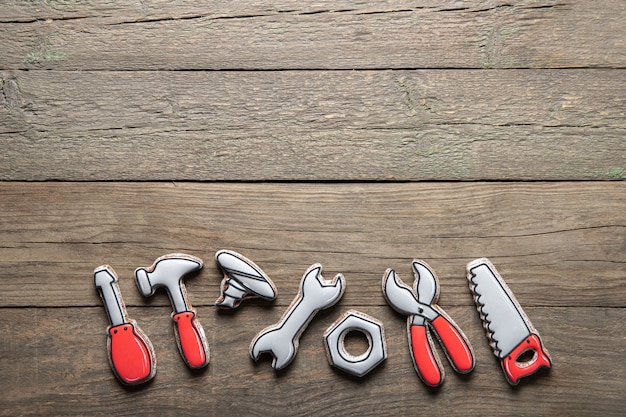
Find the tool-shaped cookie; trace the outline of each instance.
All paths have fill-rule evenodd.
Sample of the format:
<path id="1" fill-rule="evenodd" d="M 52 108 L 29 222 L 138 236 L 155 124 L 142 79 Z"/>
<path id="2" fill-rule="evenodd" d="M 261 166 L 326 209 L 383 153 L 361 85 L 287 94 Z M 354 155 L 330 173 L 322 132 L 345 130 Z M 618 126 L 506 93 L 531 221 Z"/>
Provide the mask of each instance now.
<path id="1" fill-rule="evenodd" d="M 471 261 L 467 266 L 467 270 L 470 289 L 473 293 L 476 305 L 494 353 L 499 359 L 508 382 L 516 386 L 521 378 L 534 374 L 542 368 L 551 368 L 550 356 L 543 346 L 539 334 L 532 325 L 511 291 L 490 261 L 485 258 Z M 532 353 L 529 360 L 521 360 L 526 352 Z"/>
<path id="2" fill-rule="evenodd" d="M 196 312 L 189 303 L 185 286 L 183 282 L 183 277 L 192 272 L 200 270 L 203 265 L 202 260 L 191 255 L 174 253 L 159 257 L 149 268 L 138 268 L 135 272 L 136 283 L 142 296 L 150 297 L 158 287 L 164 287 L 169 295 L 173 308 L 172 318 L 180 354 L 187 365 L 191 368 L 201 368 L 209 364 L 209 350 L 204 331 L 201 325 L 196 319 Z"/>
<path id="3" fill-rule="evenodd" d="M 94 270 L 94 282 L 100 293 L 111 324 L 108 329 L 108 339 L 107 343 L 110 365 L 115 375 L 122 383 L 130 385 L 140 384 L 153 378 L 156 372 L 156 361 L 152 344 L 135 322 L 127 317 L 126 309 L 119 290 L 117 274 L 109 265 L 101 265 Z"/>
<path id="4" fill-rule="evenodd" d="M 270 278 L 253 262 L 242 255 L 236 252 L 228 250 L 221 250 L 216 253 L 215 257 L 216 261 L 222 270 L 224 274 L 222 281 L 220 296 L 216 302 L 216 306 L 223 308 L 237 308 L 245 298 L 262 298 L 266 300 L 274 300 L 276 296 L 276 288 Z"/>
<path id="5" fill-rule="evenodd" d="M 384 333 L 383 323 L 375 318 L 364 313 L 354 310 L 349 310 L 327 329 L 323 335 L 328 358 L 330 365 L 355 376 L 361 377 L 370 372 L 387 358 L 386 345 Z M 360 355 L 356 356 L 348 352 L 345 347 L 345 338 L 349 332 L 359 332 L 367 338 L 368 344 L 368 349 Z"/>
<path id="6" fill-rule="evenodd" d="M 272 365 L 275 370 L 283 369 L 293 361 L 297 352 L 300 336 L 318 311 L 334 305 L 342 296 L 345 290 L 345 279 L 341 274 L 337 274 L 332 281 L 323 280 L 321 274 L 322 266 L 314 263 L 305 273 L 301 281 L 299 292 L 279 322 L 264 329 L 255 336 L 251 343 L 250 353 L 255 362 L 263 352 L 273 354 L 273 361 Z"/>
<path id="7" fill-rule="evenodd" d="M 439 296 L 439 285 L 435 274 L 425 262 L 414 260 L 412 264 L 415 276 L 414 290 L 412 290 L 400 280 L 394 270 L 390 269 L 386 271 L 382 282 L 383 292 L 390 306 L 400 313 L 408 316 L 407 327 L 410 348 L 415 368 L 419 376 L 425 384 L 435 387 L 442 383 L 445 375 L 444 370 L 438 357 L 434 350 L 431 332 L 434 331 L 455 371 L 465 374 L 473 370 L 475 362 L 472 350 L 468 340 L 453 320 L 436 304 Z"/>

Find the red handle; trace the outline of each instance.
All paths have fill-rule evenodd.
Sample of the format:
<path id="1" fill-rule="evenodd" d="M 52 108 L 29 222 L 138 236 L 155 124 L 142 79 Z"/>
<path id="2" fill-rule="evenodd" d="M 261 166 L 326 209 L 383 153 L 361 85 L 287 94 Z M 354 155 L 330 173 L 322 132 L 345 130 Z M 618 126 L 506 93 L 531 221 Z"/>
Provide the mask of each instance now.
<path id="1" fill-rule="evenodd" d="M 439 386 L 443 381 L 443 372 L 439 364 L 432 351 L 432 342 L 428 336 L 426 326 L 420 325 L 413 325 L 410 327 L 411 333 L 411 350 L 416 370 L 418 374 L 424 383 L 432 387 Z"/>
<path id="2" fill-rule="evenodd" d="M 126 384 L 132 385 L 142 383 L 152 378 L 156 372 L 153 348 L 150 342 L 140 330 L 136 329 L 134 325 L 130 323 L 120 325 L 109 328 L 109 346 L 110 362 L 113 370 L 120 381 Z"/>
<path id="3" fill-rule="evenodd" d="M 444 346 L 451 363 L 457 372 L 462 373 L 469 373 L 474 367 L 474 360 L 472 351 L 467 340 L 458 329 L 456 325 L 451 323 L 445 316 L 441 315 L 431 322 Z"/>
<path id="4" fill-rule="evenodd" d="M 173 317 L 174 322 L 179 344 L 180 352 L 187 365 L 191 368 L 201 368 L 207 365 L 209 361 L 208 352 L 208 347 L 205 336 L 204 331 L 195 318 L 196 314 L 192 311 L 188 311 L 176 314 Z"/>
<path id="5" fill-rule="evenodd" d="M 543 367 L 551 368 L 551 360 L 547 352 L 543 347 L 540 339 L 537 334 L 531 334 L 518 345 L 502 360 L 502 366 L 508 381 L 513 385 L 517 385 L 520 379 L 533 374 Z M 533 357 L 525 362 L 518 362 L 518 360 L 525 352 L 533 352 Z"/>

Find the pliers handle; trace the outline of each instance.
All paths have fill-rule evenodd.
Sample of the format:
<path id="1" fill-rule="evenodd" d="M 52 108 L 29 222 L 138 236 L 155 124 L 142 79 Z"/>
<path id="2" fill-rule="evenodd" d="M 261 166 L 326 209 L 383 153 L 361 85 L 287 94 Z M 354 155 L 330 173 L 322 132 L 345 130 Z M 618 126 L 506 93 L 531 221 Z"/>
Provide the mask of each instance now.
<path id="1" fill-rule="evenodd" d="M 470 372 L 474 367 L 474 360 L 472 351 L 466 339 L 456 324 L 444 315 L 440 313 L 438 317 L 433 320 L 423 324 L 414 324 L 412 318 L 408 317 L 408 329 L 410 349 L 416 371 L 424 383 L 432 387 L 439 386 L 443 381 L 445 375 L 443 367 L 434 349 L 432 331 L 433 329 L 449 361 L 456 372 L 464 374 Z"/>

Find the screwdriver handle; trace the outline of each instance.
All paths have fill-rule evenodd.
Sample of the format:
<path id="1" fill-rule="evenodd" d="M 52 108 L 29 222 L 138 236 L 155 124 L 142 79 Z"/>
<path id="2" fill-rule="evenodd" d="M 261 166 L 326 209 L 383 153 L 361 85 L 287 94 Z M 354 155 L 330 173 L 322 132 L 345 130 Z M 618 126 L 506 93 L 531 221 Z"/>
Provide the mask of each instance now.
<path id="1" fill-rule="evenodd" d="M 148 338 L 144 335 L 142 331 L 132 323 L 124 323 L 109 328 L 108 333 L 108 345 L 110 364 L 115 374 L 122 383 L 129 385 L 133 385 L 140 384 L 149 380 L 156 374 L 156 364 L 153 347 Z"/>

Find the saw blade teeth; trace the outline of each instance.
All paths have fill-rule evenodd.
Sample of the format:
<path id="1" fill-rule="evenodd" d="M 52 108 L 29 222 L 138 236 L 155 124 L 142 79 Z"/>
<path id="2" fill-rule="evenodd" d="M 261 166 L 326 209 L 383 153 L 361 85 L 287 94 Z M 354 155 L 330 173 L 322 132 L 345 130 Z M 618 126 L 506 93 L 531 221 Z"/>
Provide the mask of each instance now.
<path id="1" fill-rule="evenodd" d="M 485 329 L 489 344 L 493 351 L 496 356 L 499 356 L 501 353 L 501 349 L 497 347 L 498 341 L 494 338 L 495 330 L 491 328 L 491 320 L 488 318 L 489 314 L 484 311 L 485 303 L 480 301 L 481 295 L 477 290 L 477 283 L 473 280 L 477 277 L 474 274 L 470 279 L 470 291 L 472 292 L 475 303 L 484 329 Z"/>

